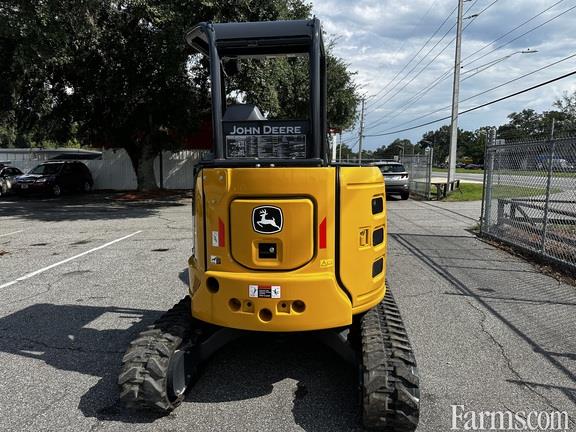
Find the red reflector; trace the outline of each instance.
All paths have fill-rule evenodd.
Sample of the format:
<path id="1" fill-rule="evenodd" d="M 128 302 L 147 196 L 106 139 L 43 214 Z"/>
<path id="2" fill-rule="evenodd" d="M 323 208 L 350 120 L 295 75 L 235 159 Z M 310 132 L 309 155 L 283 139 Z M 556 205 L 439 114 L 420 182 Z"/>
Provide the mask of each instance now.
<path id="1" fill-rule="evenodd" d="M 225 227 L 223 222 L 219 217 L 218 222 L 218 239 L 219 247 L 224 247 L 225 245 Z"/>
<path id="2" fill-rule="evenodd" d="M 324 218 L 321 223 L 319 227 L 319 248 L 321 249 L 325 249 L 326 247 L 327 233 L 327 225 L 326 218 Z"/>

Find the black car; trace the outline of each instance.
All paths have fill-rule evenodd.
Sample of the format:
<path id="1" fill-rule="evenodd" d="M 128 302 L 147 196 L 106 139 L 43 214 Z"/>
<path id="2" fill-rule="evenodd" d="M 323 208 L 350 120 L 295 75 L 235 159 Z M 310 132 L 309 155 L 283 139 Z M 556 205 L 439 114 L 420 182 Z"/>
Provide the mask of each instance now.
<path id="1" fill-rule="evenodd" d="M 18 177 L 13 185 L 14 192 L 18 194 L 31 193 L 48 193 L 54 196 L 60 196 L 63 192 L 72 191 L 91 192 L 93 185 L 93 180 L 90 172 L 87 166 L 81 162 L 75 161 L 52 161 L 40 164 L 26 174 Z"/>
<path id="2" fill-rule="evenodd" d="M 13 167 L 0 163 L 0 196 L 5 195 L 10 191 L 15 180 L 15 178 L 23 174 L 23 173 L 20 169 Z"/>

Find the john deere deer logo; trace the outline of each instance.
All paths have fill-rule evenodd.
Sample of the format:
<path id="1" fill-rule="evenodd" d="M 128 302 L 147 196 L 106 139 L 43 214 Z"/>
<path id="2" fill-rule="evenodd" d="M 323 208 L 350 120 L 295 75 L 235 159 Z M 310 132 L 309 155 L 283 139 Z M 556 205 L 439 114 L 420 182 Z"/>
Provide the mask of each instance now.
<path id="1" fill-rule="evenodd" d="M 254 231 L 264 234 L 271 234 L 279 232 L 282 230 L 283 222 L 283 216 L 280 208 L 273 206 L 261 206 L 253 209 L 252 216 L 252 223 Z"/>

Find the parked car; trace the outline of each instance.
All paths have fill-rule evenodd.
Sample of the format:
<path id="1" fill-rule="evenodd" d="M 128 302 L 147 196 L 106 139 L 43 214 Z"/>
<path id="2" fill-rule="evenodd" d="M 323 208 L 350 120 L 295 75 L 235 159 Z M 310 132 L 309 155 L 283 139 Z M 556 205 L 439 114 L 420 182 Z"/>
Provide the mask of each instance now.
<path id="1" fill-rule="evenodd" d="M 17 178 L 13 185 L 14 192 L 18 194 L 31 193 L 47 193 L 55 196 L 59 196 L 64 192 L 72 191 L 91 192 L 93 185 L 93 180 L 90 172 L 87 166 L 81 162 L 77 161 L 50 161 L 38 165 L 26 174 Z"/>
<path id="2" fill-rule="evenodd" d="M 575 169 L 574 165 L 569 162 L 565 159 L 561 158 L 554 158 L 550 161 L 550 156 L 538 156 L 537 169 L 548 169 L 551 164 L 552 170 L 567 171 L 572 171 Z"/>
<path id="3" fill-rule="evenodd" d="M 12 185 L 17 177 L 23 174 L 23 173 L 20 169 L 13 167 L 0 163 L 0 196 L 8 194 L 12 188 Z"/>
<path id="4" fill-rule="evenodd" d="M 464 169 L 482 169 L 485 167 L 481 164 L 476 164 L 473 163 L 465 165 Z"/>
<path id="5" fill-rule="evenodd" d="M 377 164 L 384 177 L 386 193 L 389 194 L 399 194 L 402 200 L 407 200 L 409 197 L 409 175 L 405 168 L 401 163 L 395 162 L 381 162 Z"/>

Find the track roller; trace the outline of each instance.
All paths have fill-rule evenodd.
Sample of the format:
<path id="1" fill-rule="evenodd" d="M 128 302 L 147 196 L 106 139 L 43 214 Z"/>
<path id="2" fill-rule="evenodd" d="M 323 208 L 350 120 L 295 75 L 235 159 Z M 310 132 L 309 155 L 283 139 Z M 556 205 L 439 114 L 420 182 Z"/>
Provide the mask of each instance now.
<path id="1" fill-rule="evenodd" d="M 140 333 L 130 345 L 122 360 L 122 368 L 118 381 L 120 388 L 120 401 L 129 407 L 151 410 L 161 413 L 169 413 L 181 403 L 190 384 L 196 373 L 196 367 L 198 363 L 193 357 L 194 340 L 197 336 L 192 334 L 194 321 L 191 315 L 191 299 L 187 296 L 166 313 L 144 332 Z"/>
<path id="2" fill-rule="evenodd" d="M 419 379 L 414 356 L 398 309 L 388 288 L 384 300 L 377 306 L 363 315 L 360 321 L 360 329 L 362 350 L 361 379 L 363 424 L 366 429 L 393 432 L 412 432 L 417 428 L 419 416 Z"/>

